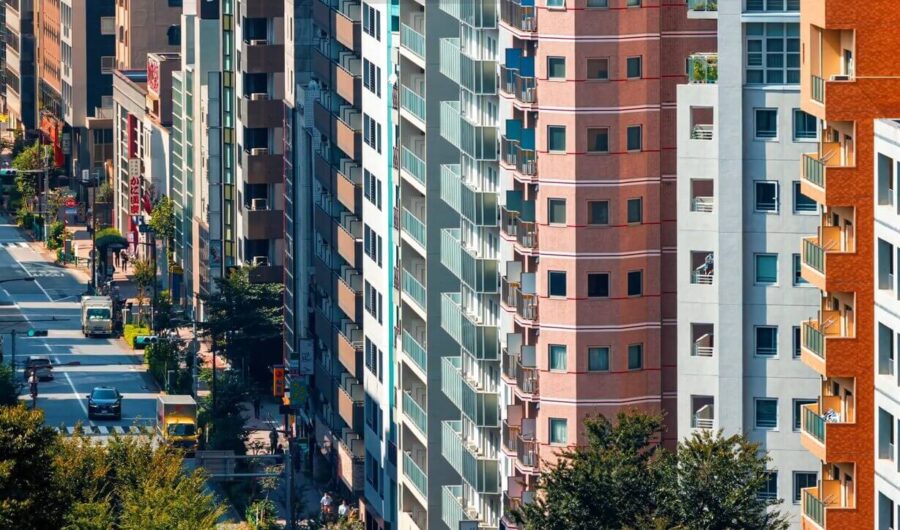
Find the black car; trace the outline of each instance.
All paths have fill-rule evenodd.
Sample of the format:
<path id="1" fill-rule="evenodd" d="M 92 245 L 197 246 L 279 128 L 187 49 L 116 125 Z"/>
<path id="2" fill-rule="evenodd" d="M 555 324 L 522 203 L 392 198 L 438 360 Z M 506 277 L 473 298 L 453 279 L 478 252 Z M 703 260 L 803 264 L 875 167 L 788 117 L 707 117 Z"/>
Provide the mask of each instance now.
<path id="1" fill-rule="evenodd" d="M 122 396 L 115 387 L 95 387 L 88 396 L 88 415 L 90 420 L 99 417 L 107 417 L 115 419 L 121 419 L 121 410 Z"/>

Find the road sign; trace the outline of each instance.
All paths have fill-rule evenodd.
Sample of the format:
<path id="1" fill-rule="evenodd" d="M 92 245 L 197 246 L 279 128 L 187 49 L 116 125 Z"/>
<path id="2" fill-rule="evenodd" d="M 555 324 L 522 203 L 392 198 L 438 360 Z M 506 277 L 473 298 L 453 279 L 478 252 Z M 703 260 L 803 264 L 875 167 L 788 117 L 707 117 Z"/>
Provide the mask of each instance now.
<path id="1" fill-rule="evenodd" d="M 73 208 L 76 206 L 76 202 L 75 198 L 70 196 L 66 198 L 65 202 L 65 206 L 68 208 Z"/>

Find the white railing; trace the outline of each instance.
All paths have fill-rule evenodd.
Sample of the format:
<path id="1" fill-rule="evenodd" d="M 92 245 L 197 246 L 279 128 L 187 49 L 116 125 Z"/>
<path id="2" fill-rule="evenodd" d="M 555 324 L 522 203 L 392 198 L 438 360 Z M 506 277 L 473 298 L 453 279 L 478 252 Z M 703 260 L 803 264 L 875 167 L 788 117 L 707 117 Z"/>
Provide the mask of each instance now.
<path id="1" fill-rule="evenodd" d="M 714 273 L 704 273 L 697 271 L 693 271 L 692 274 L 691 284 L 709 285 L 713 285 Z"/>
<path id="2" fill-rule="evenodd" d="M 694 424 L 695 428 L 706 429 L 713 429 L 714 420 L 711 418 L 703 418 L 699 417 L 699 413 L 694 415 Z"/>
<path id="3" fill-rule="evenodd" d="M 714 346 L 701 346 L 695 343 L 694 346 L 694 352 L 695 356 L 713 357 L 714 352 Z"/>
<path id="4" fill-rule="evenodd" d="M 693 127 L 691 131 L 691 139 L 698 140 L 713 140 L 713 125 L 702 125 L 698 124 Z"/>
<path id="5" fill-rule="evenodd" d="M 691 211 L 696 212 L 706 213 L 710 213 L 713 211 L 714 203 L 714 197 L 693 197 L 691 204 Z"/>

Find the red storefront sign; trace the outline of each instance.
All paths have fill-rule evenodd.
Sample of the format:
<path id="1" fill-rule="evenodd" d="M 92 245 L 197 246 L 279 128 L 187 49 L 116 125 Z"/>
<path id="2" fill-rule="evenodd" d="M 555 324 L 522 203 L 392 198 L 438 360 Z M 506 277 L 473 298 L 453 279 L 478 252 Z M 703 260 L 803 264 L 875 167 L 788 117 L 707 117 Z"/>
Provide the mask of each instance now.
<path id="1" fill-rule="evenodd" d="M 128 162 L 128 170 L 130 186 L 130 200 L 129 202 L 131 215 L 137 215 L 141 213 L 142 191 L 142 184 L 140 172 L 140 159 L 132 158 Z"/>

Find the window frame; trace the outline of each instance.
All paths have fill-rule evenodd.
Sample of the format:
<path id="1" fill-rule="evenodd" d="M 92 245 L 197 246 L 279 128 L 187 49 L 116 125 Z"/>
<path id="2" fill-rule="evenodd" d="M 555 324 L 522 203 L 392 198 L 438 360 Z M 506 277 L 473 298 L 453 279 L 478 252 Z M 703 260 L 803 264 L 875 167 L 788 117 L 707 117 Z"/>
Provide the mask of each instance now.
<path id="1" fill-rule="evenodd" d="M 766 142 L 779 142 L 779 117 L 778 108 L 766 107 L 753 108 L 754 139 L 755 141 Z M 774 127 L 773 136 L 760 136 L 760 130 L 759 119 L 760 113 L 774 113 Z"/>
<path id="2" fill-rule="evenodd" d="M 792 189 L 793 193 L 792 210 L 795 215 L 805 215 L 809 216 L 814 215 L 818 215 L 819 213 L 818 203 L 802 193 L 801 182 L 799 181 L 792 181 Z M 806 209 L 801 209 L 798 207 L 801 197 L 812 201 L 814 207 L 812 210 Z"/>
<path id="3" fill-rule="evenodd" d="M 815 117 L 798 108 L 794 108 L 792 111 L 792 141 L 796 143 L 813 143 L 818 142 L 820 132 L 818 118 Z M 798 135 L 798 114 L 804 121 L 810 118 L 814 120 L 813 136 L 808 136 Z"/>
<path id="4" fill-rule="evenodd" d="M 588 201 L 588 226 L 610 226 L 610 200 L 600 199 L 602 200 L 598 200 Z M 593 213 L 593 204 L 606 204 L 606 215 L 605 222 L 602 223 L 594 222 Z"/>
<path id="5" fill-rule="evenodd" d="M 779 276 L 778 253 L 754 253 L 753 257 L 754 259 L 754 286 L 779 286 Z M 760 281 L 759 272 L 759 262 L 760 258 L 775 258 L 775 276 L 773 282 Z"/>
<path id="6" fill-rule="evenodd" d="M 626 151 L 630 153 L 637 153 L 643 151 L 643 143 L 642 124 L 637 124 L 635 125 L 631 125 L 626 128 Z M 631 133 L 636 129 L 638 134 L 637 140 L 638 144 L 637 148 L 633 148 L 631 142 Z"/>
<path id="7" fill-rule="evenodd" d="M 586 133 L 587 147 L 586 152 L 589 154 L 609 154 L 610 150 L 610 127 L 586 127 Z M 605 131 L 606 142 L 605 150 L 595 150 L 594 148 L 597 138 L 600 137 L 603 131 Z M 592 142 L 592 137 L 596 141 Z"/>
<path id="8" fill-rule="evenodd" d="M 592 57 L 586 58 L 585 65 L 585 77 L 586 81 L 595 81 L 608 82 L 610 79 L 610 57 L 607 56 L 603 57 Z M 591 70 L 589 66 L 592 61 L 605 61 L 606 65 L 605 72 L 605 77 L 590 77 Z M 599 9 L 607 9 L 605 8 L 596 8 Z M 588 8 L 592 8 L 589 5 Z"/>
<path id="9" fill-rule="evenodd" d="M 817 403 L 817 399 L 813 398 L 792 398 L 792 431 L 797 432 L 801 431 L 802 425 L 802 411 L 804 405 L 813 404 Z"/>
<path id="10" fill-rule="evenodd" d="M 780 192 L 780 182 L 776 180 L 753 180 L 753 191 L 754 213 L 772 214 L 776 214 L 780 213 L 780 201 L 781 197 Z M 774 207 L 771 209 L 766 209 L 760 208 L 759 190 L 761 186 L 770 186 L 770 185 L 774 187 Z"/>
<path id="11" fill-rule="evenodd" d="M 754 325 L 754 356 L 759 358 L 772 359 L 779 357 L 779 326 L 766 324 L 762 325 Z M 760 352 L 760 331 L 774 331 L 774 351 L 771 353 Z M 768 344 L 765 348 L 769 348 Z"/>
<path id="12" fill-rule="evenodd" d="M 587 290 L 587 298 L 592 299 L 606 299 L 610 298 L 611 288 L 610 276 L 611 276 L 609 272 L 601 271 L 595 272 L 588 272 L 586 280 Z M 591 295 L 591 276 L 600 277 L 606 277 L 606 295 Z"/>
<path id="13" fill-rule="evenodd" d="M 626 65 L 626 80 L 638 80 L 643 78 L 643 72 L 642 55 L 637 55 L 633 56 L 627 56 L 625 61 Z M 631 70 L 632 63 L 637 65 L 637 75 L 632 75 Z"/>
<path id="14" fill-rule="evenodd" d="M 798 505 L 802 502 L 802 489 L 816 486 L 818 482 L 818 473 L 814 471 L 805 471 L 797 470 L 792 472 L 792 487 L 793 493 L 792 500 L 793 504 Z M 798 475 L 803 475 L 807 476 L 812 475 L 813 480 L 811 484 L 798 488 L 799 483 L 798 479 Z"/>
<path id="15" fill-rule="evenodd" d="M 779 398 L 763 397 L 754 397 L 754 430 L 777 431 L 779 430 L 780 417 L 779 416 Z M 759 404 L 762 402 L 774 402 L 775 406 L 775 412 L 774 425 L 773 427 L 761 426 L 759 420 L 759 411 L 760 413 Z"/>
<path id="16" fill-rule="evenodd" d="M 567 226 L 567 210 L 566 212 L 567 202 L 565 197 L 551 197 L 547 199 L 547 223 L 551 226 Z M 561 201 L 562 205 L 562 220 L 553 220 L 554 205 L 558 205 Z"/>
<path id="17" fill-rule="evenodd" d="M 644 357 L 643 355 L 644 351 L 643 347 L 643 343 L 634 343 L 628 345 L 627 353 L 626 358 L 626 366 L 629 371 L 638 371 L 644 369 L 644 362 L 643 364 Z M 638 360 L 637 366 L 632 366 L 632 358 L 633 348 L 637 348 Z"/>
<path id="18" fill-rule="evenodd" d="M 636 225 L 643 224 L 643 197 L 635 197 L 627 199 L 626 204 L 626 220 L 627 224 L 632 225 Z M 634 221 L 631 216 L 632 212 L 632 205 L 637 203 L 637 209 L 638 219 Z"/>
<path id="19" fill-rule="evenodd" d="M 546 62 L 547 72 L 547 80 L 552 81 L 564 81 L 567 79 L 566 74 L 566 56 L 547 56 Z M 559 66 L 558 62 L 562 63 L 563 72 L 561 77 L 559 76 L 553 75 L 553 66 Z"/>
<path id="20" fill-rule="evenodd" d="M 610 372 L 611 368 L 611 347 L 607 346 L 590 346 L 587 350 L 587 372 Z M 596 368 L 592 368 L 591 359 L 592 359 L 591 355 L 592 351 L 600 351 L 605 349 L 606 361 L 606 369 Z"/>
<path id="21" fill-rule="evenodd" d="M 563 344 L 548 344 L 547 352 L 548 358 L 548 371 L 556 373 L 566 373 L 568 364 L 567 353 L 567 346 Z M 554 362 L 562 359 L 561 367 Z M 560 357 L 556 356 L 561 353 Z"/>
<path id="22" fill-rule="evenodd" d="M 802 259 L 800 253 L 792 253 L 792 287 L 811 287 L 810 283 L 802 277 Z"/>
<path id="23" fill-rule="evenodd" d="M 628 298 L 642 297 L 644 294 L 643 287 L 643 269 L 639 269 L 635 270 L 627 271 L 626 279 L 626 283 L 627 287 L 626 291 Z M 636 294 L 632 294 L 631 289 L 631 280 L 633 274 L 637 274 L 639 279 L 639 292 Z"/>
<path id="24" fill-rule="evenodd" d="M 548 420 L 548 441 L 549 445 L 558 446 L 564 446 L 568 444 L 568 422 L 567 418 L 550 417 Z M 564 432 L 566 433 L 565 440 L 561 440 L 554 439 L 555 430 L 553 426 L 561 424 L 565 427 Z"/>
<path id="25" fill-rule="evenodd" d="M 547 297 L 557 299 L 567 299 L 567 271 L 563 270 L 547 270 Z M 552 289 L 553 283 L 552 278 L 557 275 L 561 275 L 563 279 L 563 288 L 564 292 L 561 294 L 553 294 Z"/>
<path id="26" fill-rule="evenodd" d="M 566 154 L 567 131 L 567 127 L 564 125 L 547 125 L 547 153 L 555 153 Z M 562 131 L 562 136 L 563 144 L 562 149 L 555 149 L 551 147 L 552 132 L 559 132 Z"/>

